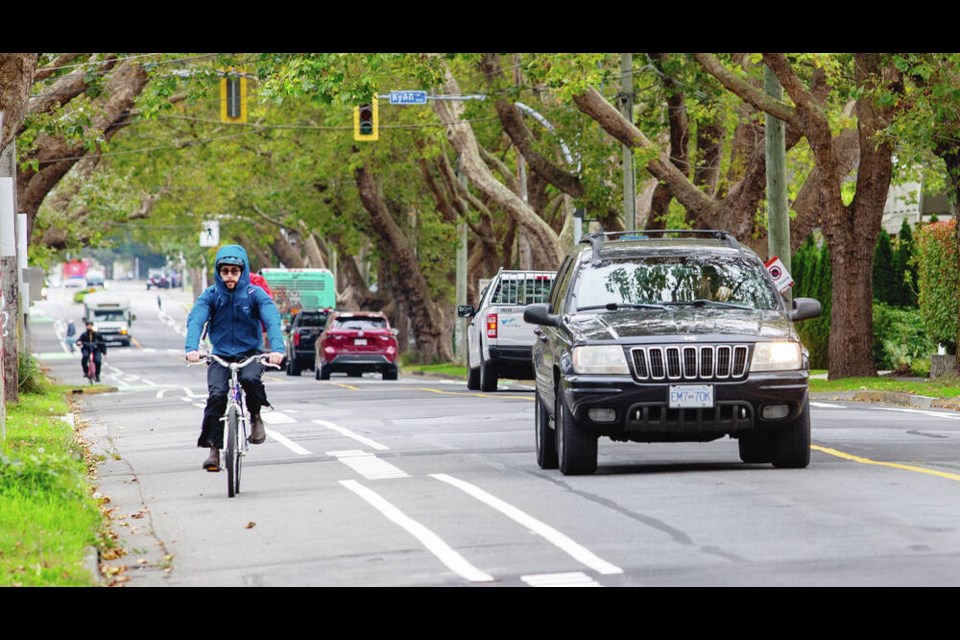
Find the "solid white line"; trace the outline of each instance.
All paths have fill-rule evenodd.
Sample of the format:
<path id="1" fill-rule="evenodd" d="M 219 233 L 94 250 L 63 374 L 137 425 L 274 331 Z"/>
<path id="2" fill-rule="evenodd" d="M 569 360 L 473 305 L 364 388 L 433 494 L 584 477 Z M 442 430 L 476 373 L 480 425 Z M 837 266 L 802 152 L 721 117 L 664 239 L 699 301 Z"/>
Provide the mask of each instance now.
<path id="1" fill-rule="evenodd" d="M 261 412 L 261 417 L 264 423 L 269 424 L 276 424 L 295 423 L 296 421 L 283 413 L 278 411 L 270 411 L 266 412 Z"/>
<path id="2" fill-rule="evenodd" d="M 495 581 L 493 577 L 475 567 L 448 545 L 438 536 L 423 525 L 409 517 L 374 491 L 353 480 L 341 480 L 340 484 L 352 491 L 370 504 L 390 520 L 404 529 L 418 540 L 426 549 L 451 570 L 463 578 L 471 582 L 490 582 Z"/>
<path id="3" fill-rule="evenodd" d="M 364 444 L 376 450 L 389 450 L 388 446 L 380 444 L 373 440 L 364 436 L 355 433 L 345 428 L 324 420 L 316 419 L 312 422 L 326 427 Z"/>
<path id="4" fill-rule="evenodd" d="M 847 407 L 841 405 L 829 404 L 831 403 L 816 402 L 810 401 L 810 406 L 819 408 L 842 409 L 846 409 Z"/>
<path id="5" fill-rule="evenodd" d="M 299 445 L 282 435 L 270 429 L 265 429 L 265 432 L 271 437 L 295 453 L 302 455 L 311 455 L 311 452 Z"/>
<path id="6" fill-rule="evenodd" d="M 564 534 L 478 487 L 472 484 L 445 474 L 429 474 L 433 477 L 458 488 L 543 537 L 579 562 L 600 573 L 606 575 L 623 573 L 622 569 L 600 558 L 593 553 Z"/>
<path id="7" fill-rule="evenodd" d="M 602 585 L 589 576 L 581 572 L 572 572 L 568 573 L 562 573 L 530 575 L 521 576 L 522 581 L 533 587 L 602 587 Z"/>
<path id="8" fill-rule="evenodd" d="M 153 382 L 143 378 L 140 378 L 141 382 L 152 386 L 156 386 L 156 383 L 153 383 Z"/>
<path id="9" fill-rule="evenodd" d="M 369 480 L 388 479 L 410 477 L 406 473 L 397 467 L 376 457 L 373 453 L 359 450 L 347 450 L 326 452 L 326 455 L 337 458 L 341 462 Z"/>
<path id="10" fill-rule="evenodd" d="M 903 408 L 881 407 L 873 407 L 874 410 L 895 411 L 909 413 L 914 413 L 952 420 L 960 420 L 960 415 L 958 415 L 954 412 L 944 413 L 933 411 L 915 409 Z"/>

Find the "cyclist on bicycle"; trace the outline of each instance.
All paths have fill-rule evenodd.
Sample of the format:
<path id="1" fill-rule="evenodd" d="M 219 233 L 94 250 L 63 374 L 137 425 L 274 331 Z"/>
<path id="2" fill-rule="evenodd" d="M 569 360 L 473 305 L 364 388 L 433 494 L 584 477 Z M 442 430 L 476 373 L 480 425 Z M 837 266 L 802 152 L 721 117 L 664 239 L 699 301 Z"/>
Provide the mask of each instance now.
<path id="1" fill-rule="evenodd" d="M 247 253 L 241 245 L 225 245 L 218 250 L 215 260 L 215 283 L 201 294 L 188 316 L 185 348 L 188 362 L 198 362 L 201 358 L 198 348 L 203 325 L 207 323 L 213 353 L 228 362 L 235 362 L 262 351 L 261 321 L 265 324 L 270 345 L 269 362 L 278 365 L 283 361 L 285 349 L 282 336 L 280 315 L 271 298 L 259 287 L 251 285 Z M 207 471 L 219 471 L 224 429 L 222 419 L 226 406 L 230 374 L 228 369 L 214 362 L 209 365 L 207 375 L 208 397 L 197 447 L 209 448 L 210 454 L 202 465 Z M 262 406 L 269 405 L 261 378 L 264 368 L 260 363 L 254 363 L 240 370 L 240 381 L 245 394 L 251 429 L 248 441 L 252 444 L 264 443 L 266 435 L 260 412 Z"/>
<path id="2" fill-rule="evenodd" d="M 102 355 L 106 355 L 106 343 L 101 334 L 94 329 L 94 323 L 88 320 L 85 324 L 85 330 L 77 339 L 76 344 L 81 347 L 81 366 L 84 377 L 87 375 L 87 368 L 90 355 L 92 350 L 94 355 L 95 369 L 95 381 L 100 383 L 100 378 L 102 362 Z"/>

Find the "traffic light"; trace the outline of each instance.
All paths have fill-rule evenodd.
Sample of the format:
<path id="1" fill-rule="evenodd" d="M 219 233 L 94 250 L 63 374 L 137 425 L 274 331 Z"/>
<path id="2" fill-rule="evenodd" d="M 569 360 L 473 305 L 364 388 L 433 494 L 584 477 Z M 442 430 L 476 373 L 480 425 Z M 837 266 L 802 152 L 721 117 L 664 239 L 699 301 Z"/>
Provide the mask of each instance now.
<path id="1" fill-rule="evenodd" d="M 221 104 L 221 121 L 225 123 L 245 123 L 247 119 L 247 94 L 246 77 L 238 73 L 229 70 L 222 73 L 220 98 Z"/>
<path id="2" fill-rule="evenodd" d="M 377 141 L 379 137 L 378 106 L 376 101 L 368 104 L 363 104 L 354 108 L 354 139 L 358 141 Z"/>

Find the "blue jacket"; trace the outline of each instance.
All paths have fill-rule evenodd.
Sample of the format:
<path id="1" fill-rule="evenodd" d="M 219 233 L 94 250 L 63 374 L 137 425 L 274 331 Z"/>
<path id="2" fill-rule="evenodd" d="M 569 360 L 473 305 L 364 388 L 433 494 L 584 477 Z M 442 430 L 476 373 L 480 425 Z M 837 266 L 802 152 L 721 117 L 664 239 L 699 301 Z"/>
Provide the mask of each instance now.
<path id="1" fill-rule="evenodd" d="M 213 353 L 222 357 L 239 357 L 262 351 L 261 320 L 266 328 L 271 352 L 285 353 L 285 349 L 281 329 L 281 317 L 271 298 L 262 288 L 250 284 L 249 262 L 246 251 L 239 245 L 225 245 L 218 250 L 214 264 L 227 255 L 242 258 L 244 267 L 236 287 L 233 291 L 228 290 L 218 271 L 214 269 L 215 284 L 207 288 L 199 297 L 188 315 L 185 348 L 186 352 L 198 350 L 203 325 L 209 321 L 209 337 L 213 347 Z"/>

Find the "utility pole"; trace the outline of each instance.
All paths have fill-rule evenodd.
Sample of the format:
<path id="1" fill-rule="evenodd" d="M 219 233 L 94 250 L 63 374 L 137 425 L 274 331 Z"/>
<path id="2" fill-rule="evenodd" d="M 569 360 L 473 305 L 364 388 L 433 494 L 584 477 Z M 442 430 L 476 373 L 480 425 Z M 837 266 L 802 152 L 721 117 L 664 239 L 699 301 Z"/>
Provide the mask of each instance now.
<path id="1" fill-rule="evenodd" d="M 3 343 L 0 339 L 0 453 L 5 449 L 6 425 L 6 413 L 5 386 L 4 376 L 2 375 L 3 349 Z M 4 307 L 2 295 L 3 290 L 2 273 L 0 273 L 0 315 L 4 311 Z M 5 112 L 0 109 L 0 136 L 2 136 L 4 117 Z M 0 154 L 4 150 L 0 147 Z"/>
<path id="2" fill-rule="evenodd" d="M 28 251 L 27 224 L 27 213 L 17 213 L 16 217 L 17 269 L 19 290 L 20 296 L 19 300 L 21 313 L 19 313 L 17 325 L 19 340 L 18 346 L 21 353 L 29 353 L 29 322 L 30 292 L 29 283 L 26 278 Z"/>
<path id="3" fill-rule="evenodd" d="M 16 243 L 16 186 L 15 182 L 16 170 L 16 152 L 15 141 L 11 141 L 0 153 L 0 275 L 4 305 L 0 312 L 0 331 L 2 335 L 3 351 L 2 366 L 4 382 L 4 401 L 16 401 L 19 396 L 17 328 L 19 315 L 19 292 L 17 270 Z"/>
<path id="4" fill-rule="evenodd" d="M 467 226 L 462 217 L 457 224 L 458 243 L 456 257 L 456 306 L 467 304 L 467 287 L 468 241 Z M 462 365 L 466 363 L 465 355 L 466 351 L 465 338 L 468 319 L 457 316 L 454 331 L 454 359 L 457 364 Z M 461 185 L 465 188 L 467 187 L 467 176 L 461 172 L 458 163 L 457 170 L 457 177 Z"/>
<path id="5" fill-rule="evenodd" d="M 778 256 L 789 274 L 791 270 L 791 262 L 789 216 L 787 202 L 785 159 L 785 129 L 784 122 L 768 114 L 765 119 L 766 186 L 767 192 L 768 226 L 768 249 L 770 257 Z M 775 74 L 769 67 L 765 67 L 764 87 L 766 94 L 779 100 L 783 97 L 783 89 Z M 789 287 L 783 295 L 789 304 L 792 300 L 792 295 Z"/>
<path id="6" fill-rule="evenodd" d="M 634 160 L 632 148 L 623 144 L 623 187 L 624 209 L 624 223 L 626 230 L 636 230 L 636 190 Z M 633 53 L 621 53 L 621 112 L 628 121 L 633 122 L 633 84 L 632 67 Z"/>

